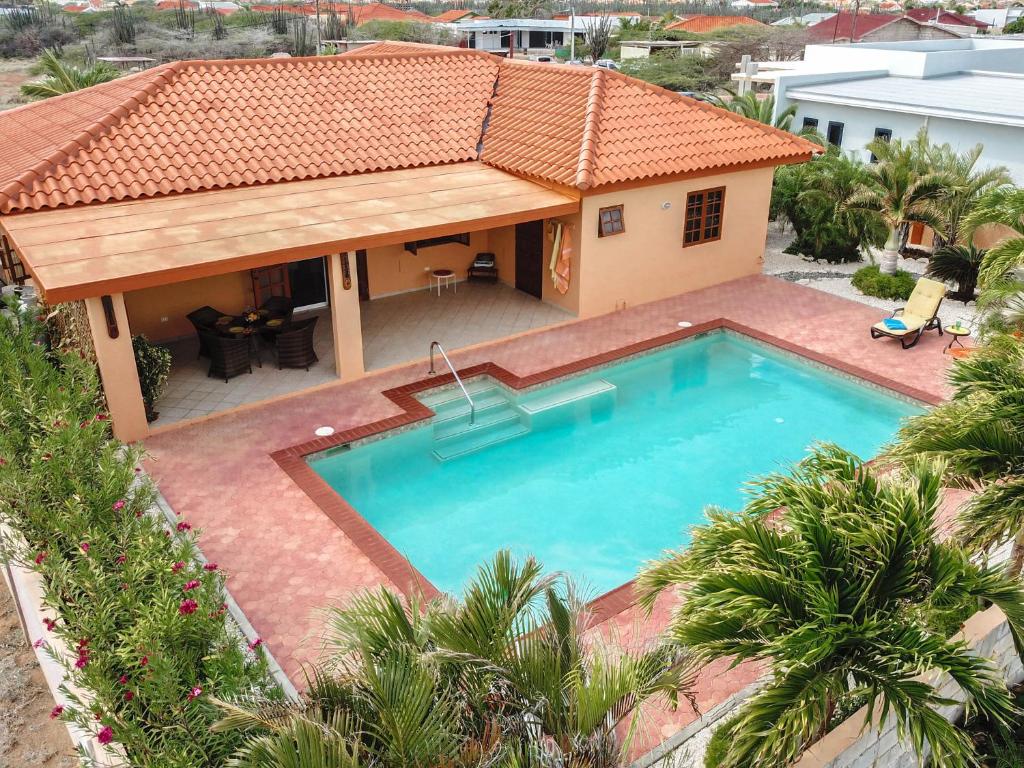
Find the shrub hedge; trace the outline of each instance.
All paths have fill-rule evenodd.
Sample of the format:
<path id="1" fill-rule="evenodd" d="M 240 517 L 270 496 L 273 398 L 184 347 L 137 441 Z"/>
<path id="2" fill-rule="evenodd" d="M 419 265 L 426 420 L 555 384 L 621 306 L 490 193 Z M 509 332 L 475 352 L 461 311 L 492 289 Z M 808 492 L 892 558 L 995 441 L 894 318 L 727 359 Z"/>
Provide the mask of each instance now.
<path id="1" fill-rule="evenodd" d="M 214 564 L 201 565 L 195 558 L 195 534 L 184 520 L 171 532 L 160 517 L 148 514 L 155 489 L 139 475 L 139 450 L 125 447 L 111 437 L 109 419 L 102 409 L 96 369 L 76 352 L 49 350 L 41 318 L 17 316 L 8 311 L 0 312 L 0 520 L 17 533 L 3 542 L 3 555 L 42 574 L 45 604 L 57 613 L 46 629 L 73 651 L 70 658 L 59 658 L 74 686 L 91 693 L 90 703 L 71 696 L 74 705 L 52 713 L 123 747 L 132 766 L 180 768 L 221 764 L 240 743 L 239 733 L 210 731 L 210 725 L 221 715 L 209 697 L 228 698 L 249 693 L 276 695 L 261 646 L 246 648 L 244 637 L 225 618 L 223 575 Z"/>
<path id="2" fill-rule="evenodd" d="M 916 283 L 916 277 L 909 272 L 898 270 L 895 275 L 887 275 L 880 273 L 879 265 L 872 265 L 861 268 L 852 277 L 852 285 L 866 295 L 885 299 L 900 300 L 908 299 Z"/>

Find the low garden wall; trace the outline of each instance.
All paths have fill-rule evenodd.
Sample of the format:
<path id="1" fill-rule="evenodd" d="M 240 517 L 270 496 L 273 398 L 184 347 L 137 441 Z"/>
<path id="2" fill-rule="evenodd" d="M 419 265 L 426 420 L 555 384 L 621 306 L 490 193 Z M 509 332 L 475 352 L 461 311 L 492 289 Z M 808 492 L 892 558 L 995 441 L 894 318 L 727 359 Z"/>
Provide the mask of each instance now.
<path id="1" fill-rule="evenodd" d="M 810 749 L 794 764 L 794 768 L 912 768 L 920 764 L 912 748 L 898 738 L 896 722 L 891 716 L 883 728 L 864 728 L 867 710 L 864 707 L 834 729 Z M 965 640 L 979 655 L 991 659 L 1002 672 L 1009 686 L 1024 681 L 1024 667 L 1017 653 L 1004 614 L 994 606 L 970 617 L 957 637 Z M 940 713 L 950 721 L 959 720 L 963 714 L 964 694 L 956 683 L 946 674 L 942 674 L 937 687 L 939 695 L 962 703 L 941 708 Z M 935 681 L 936 672 L 921 679 Z"/>

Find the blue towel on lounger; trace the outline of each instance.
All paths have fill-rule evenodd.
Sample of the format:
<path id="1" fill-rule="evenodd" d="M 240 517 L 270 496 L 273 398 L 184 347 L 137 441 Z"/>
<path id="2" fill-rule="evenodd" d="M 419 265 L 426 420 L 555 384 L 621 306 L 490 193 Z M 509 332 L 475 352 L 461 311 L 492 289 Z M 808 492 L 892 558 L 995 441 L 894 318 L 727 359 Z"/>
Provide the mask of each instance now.
<path id="1" fill-rule="evenodd" d="M 906 324 L 901 320 L 897 318 L 887 318 L 883 320 L 883 324 L 890 330 L 906 330 L 907 328 Z"/>

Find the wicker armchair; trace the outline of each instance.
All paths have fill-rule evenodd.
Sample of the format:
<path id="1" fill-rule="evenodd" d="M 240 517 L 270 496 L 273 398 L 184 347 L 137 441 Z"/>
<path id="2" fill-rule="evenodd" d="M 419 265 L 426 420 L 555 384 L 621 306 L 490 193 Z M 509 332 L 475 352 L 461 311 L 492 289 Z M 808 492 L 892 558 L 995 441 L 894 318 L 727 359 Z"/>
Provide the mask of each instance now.
<path id="1" fill-rule="evenodd" d="M 318 318 L 314 316 L 309 319 L 292 323 L 290 330 L 279 334 L 276 339 L 277 360 L 279 369 L 284 367 L 295 368 L 304 368 L 308 371 L 310 366 L 319 361 L 312 344 L 316 325 Z"/>
<path id="2" fill-rule="evenodd" d="M 209 351 L 211 362 L 208 376 L 222 378 L 227 382 L 230 378 L 247 372 L 251 374 L 252 370 L 250 355 L 250 338 L 243 336 L 235 338 L 220 336 L 211 331 L 201 330 L 199 333 L 201 341 Z"/>
<path id="3" fill-rule="evenodd" d="M 271 296 L 260 305 L 259 309 L 266 311 L 270 318 L 283 319 L 281 320 L 290 321 L 294 310 L 294 302 L 290 297 L 284 296 Z"/>
<path id="4" fill-rule="evenodd" d="M 186 316 L 193 326 L 199 338 L 199 351 L 197 357 L 211 357 L 210 352 L 202 335 L 202 331 L 209 331 L 213 329 L 218 318 L 225 314 L 209 306 L 204 306 L 187 314 Z"/>

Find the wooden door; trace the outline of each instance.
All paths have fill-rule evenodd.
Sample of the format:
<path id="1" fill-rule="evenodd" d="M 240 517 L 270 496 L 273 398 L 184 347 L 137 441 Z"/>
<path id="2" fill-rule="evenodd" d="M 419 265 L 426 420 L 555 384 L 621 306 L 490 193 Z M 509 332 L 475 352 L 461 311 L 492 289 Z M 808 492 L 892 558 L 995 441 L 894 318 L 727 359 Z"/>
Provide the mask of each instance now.
<path id="1" fill-rule="evenodd" d="M 544 267 L 543 263 L 544 241 L 544 225 L 542 220 L 517 224 L 515 230 L 515 282 L 516 288 L 538 298 L 542 298 Z"/>
<path id="2" fill-rule="evenodd" d="M 251 270 L 255 306 L 259 306 L 271 296 L 291 296 L 288 265 L 282 264 Z"/>

